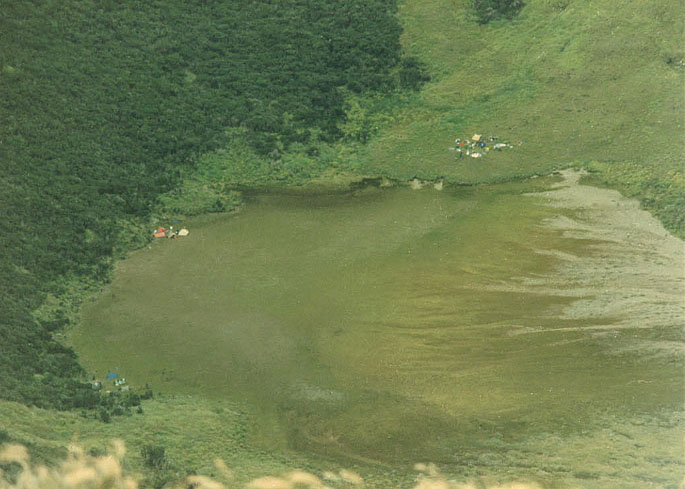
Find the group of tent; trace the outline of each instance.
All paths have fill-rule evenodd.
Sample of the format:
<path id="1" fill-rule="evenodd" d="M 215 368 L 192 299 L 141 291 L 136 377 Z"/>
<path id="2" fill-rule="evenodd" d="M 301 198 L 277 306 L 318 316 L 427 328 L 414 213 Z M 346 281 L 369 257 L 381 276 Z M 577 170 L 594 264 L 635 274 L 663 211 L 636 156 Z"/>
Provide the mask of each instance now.
<path id="1" fill-rule="evenodd" d="M 474 134 L 470 139 L 466 137 L 463 141 L 460 137 L 455 140 L 456 146 L 449 149 L 457 152 L 457 157 L 461 159 L 464 155 L 476 158 L 478 158 L 483 156 L 492 149 L 497 150 L 514 147 L 510 144 L 505 142 L 498 142 L 498 138 L 494 136 L 487 138 L 480 134 Z M 520 141 L 515 144 L 521 146 L 524 143 Z"/>
<path id="2" fill-rule="evenodd" d="M 106 374 L 106 380 L 112 380 L 114 386 L 119 388 L 120 391 L 129 391 L 131 388 L 127 383 L 125 378 L 118 378 L 118 373 L 114 372 Z M 91 382 L 92 389 L 99 390 L 103 388 L 103 384 L 101 381 L 97 381 L 94 376 Z"/>
<path id="3" fill-rule="evenodd" d="M 153 238 L 163 238 L 176 239 L 174 238 L 179 237 L 188 236 L 189 232 L 186 227 L 181 228 L 178 232 L 174 231 L 173 226 L 168 229 L 160 226 L 155 230 L 153 232 Z"/>

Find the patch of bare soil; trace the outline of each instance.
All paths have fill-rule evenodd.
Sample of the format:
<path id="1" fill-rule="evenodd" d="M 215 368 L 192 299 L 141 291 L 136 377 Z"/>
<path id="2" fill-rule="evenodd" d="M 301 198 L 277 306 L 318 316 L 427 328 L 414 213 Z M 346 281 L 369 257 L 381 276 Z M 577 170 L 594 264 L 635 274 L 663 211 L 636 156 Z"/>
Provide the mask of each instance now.
<path id="1" fill-rule="evenodd" d="M 559 208 L 559 215 L 544 221 L 542 225 L 560 231 L 565 237 L 582 241 L 584 252 L 577 254 L 552 250 L 536 250 L 542 254 L 554 254 L 561 262 L 557 273 L 540 277 L 522 277 L 509 288 L 530 292 L 546 290 L 575 299 L 563 311 L 555 310 L 553 314 L 563 319 L 588 320 L 588 325 L 569 327 L 577 330 L 581 329 L 594 335 L 611 335 L 623 329 L 658 329 L 670 333 L 648 337 L 641 335 L 633 341 L 622 341 L 615 347 L 623 352 L 632 350 L 657 355 L 682 355 L 685 351 L 682 333 L 685 322 L 685 243 L 665 230 L 659 221 L 646 211 L 640 209 L 637 200 L 625 198 L 617 191 L 587 186 L 580 183 L 582 172 L 568 170 L 561 173 L 564 178 L 549 191 L 529 195 L 543 201 L 544 205 Z M 538 332 L 531 328 L 520 329 L 513 334 L 528 334 Z"/>
<path id="2" fill-rule="evenodd" d="M 499 288 L 530 293 L 559 295 L 573 299 L 561 310 L 557 307 L 541 314 L 572 322 L 556 330 L 584 332 L 583 337 L 571 341 L 593 338 L 600 340 L 604 351 L 634 359 L 652 359 L 646 364 L 669 365 L 682 373 L 685 362 L 685 242 L 672 235 L 649 213 L 640 209 L 638 201 L 623 197 L 619 192 L 580 184 L 583 173 L 570 170 L 561 172 L 563 179 L 549 191 L 528 195 L 559 211 L 557 215 L 541 222 L 540 226 L 558 231 L 565 237 L 582 245 L 563 249 L 538 249 L 536 253 L 554 255 L 558 263 L 554 273 L 514 278 Z M 548 461 L 541 455 L 536 466 L 553 466 L 556 460 L 572 461 L 571 487 L 600 488 L 676 487 L 683 467 L 682 411 L 636 414 L 627 418 L 609 413 L 597 423 L 601 428 L 567 438 L 561 443 L 544 436 L 532 442 L 540 454 L 552 454 Z M 637 389 L 663 381 L 651 375 L 629 381 L 630 389 Z M 550 332 L 549 328 L 528 326 L 512 330 L 513 335 L 526 335 Z M 683 395 L 680 389 L 670 394 L 676 398 Z"/>

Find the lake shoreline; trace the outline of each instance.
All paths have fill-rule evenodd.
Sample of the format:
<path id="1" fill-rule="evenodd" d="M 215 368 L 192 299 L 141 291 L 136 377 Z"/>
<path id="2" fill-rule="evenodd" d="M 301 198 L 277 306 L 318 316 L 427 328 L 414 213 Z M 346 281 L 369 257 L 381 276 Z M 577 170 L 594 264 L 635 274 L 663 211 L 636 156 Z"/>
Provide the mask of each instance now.
<path id="1" fill-rule="evenodd" d="M 492 348 L 488 344 L 501 344 L 505 350 L 532 342 L 540 352 L 547 352 L 539 360 L 550 363 L 552 369 L 574 368 L 574 358 L 595 358 L 594 362 L 607 365 L 619 372 L 619 361 L 614 354 L 605 355 L 605 338 L 616 333 L 616 318 L 614 314 L 605 319 L 573 316 L 574 304 L 591 296 L 587 290 L 569 288 L 563 278 L 572 272 L 563 270 L 568 264 L 575 265 L 583 249 L 601 245 L 602 240 L 595 236 L 568 236 L 569 222 L 586 231 L 587 222 L 581 227 L 586 188 L 578 184 L 578 179 L 563 172 L 551 179 L 533 179 L 524 184 L 509 184 L 499 187 L 483 186 L 463 192 L 447 187 L 441 193 L 431 186 L 425 186 L 422 190 L 396 189 L 378 193 L 370 189 L 357 193 L 336 194 L 325 199 L 325 205 L 315 203 L 322 196 L 288 195 L 269 193 L 224 223 L 222 215 L 199 218 L 204 223 L 192 229 L 188 241 L 166 242 L 134 254 L 125 262 L 121 262 L 117 273 L 132 274 L 127 285 L 116 280 L 100 300 L 105 300 L 106 309 L 98 313 L 96 322 L 101 325 L 107 323 L 109 317 L 126 317 L 125 311 L 137 311 L 136 315 L 155 302 L 161 303 L 153 309 L 163 311 L 171 318 L 180 318 L 179 327 L 158 337 L 167 355 L 177 350 L 180 355 L 187 357 L 187 342 L 176 345 L 173 337 L 189 327 L 193 328 L 195 342 L 199 343 L 206 366 L 196 386 L 211 382 L 199 395 L 226 395 L 233 391 L 224 387 L 230 385 L 231 379 L 211 381 L 207 376 L 210 372 L 219 370 L 240 371 L 243 361 L 223 366 L 212 358 L 214 349 L 237 355 L 256 339 L 265 347 L 265 351 L 253 350 L 253 357 L 245 363 L 253 369 L 266 372 L 279 370 L 283 373 L 263 384 L 262 402 L 277 402 L 284 410 L 300 410 L 305 406 L 324 408 L 332 413 L 329 421 L 308 421 L 309 426 L 297 436 L 299 449 L 319 451 L 328 443 L 330 447 L 319 454 L 339 458 L 354 445 L 354 437 L 345 433 L 344 412 L 367 406 L 369 393 L 375 391 L 374 382 L 381 386 L 387 384 L 383 376 L 373 379 L 374 363 L 348 349 L 347 344 L 353 348 L 358 343 L 380 348 L 392 338 L 400 340 L 407 331 L 414 335 L 433 331 L 437 335 L 447 334 L 443 327 L 434 328 L 444 320 L 435 312 L 449 306 L 452 295 L 446 295 L 440 290 L 450 290 L 449 279 L 454 273 L 426 273 L 426 266 L 443 255 L 430 252 L 431 242 L 458 243 L 461 237 L 488 230 L 486 243 L 491 247 L 497 242 L 497 248 L 489 251 L 495 255 L 487 260 L 486 274 L 478 270 L 478 257 L 484 246 L 466 247 L 458 246 L 456 250 L 444 249 L 448 254 L 442 265 L 446 272 L 455 267 L 456 273 L 473 277 L 474 283 L 457 284 L 461 294 L 478 301 L 493 300 L 492 306 L 473 307 L 466 302 L 464 311 L 458 314 L 450 312 L 448 317 L 457 317 L 461 314 L 475 314 L 472 321 L 466 318 L 461 329 L 448 333 L 459 335 L 475 328 L 487 327 L 487 334 L 470 347 L 476 351 Z M 505 403 L 506 396 L 513 395 L 514 404 L 521 413 L 509 415 L 511 424 L 497 422 L 496 409 L 490 414 L 478 412 L 479 376 L 472 376 L 465 370 L 463 380 L 465 389 L 474 389 L 473 410 L 466 401 L 458 403 L 443 414 L 440 407 L 433 415 L 435 428 L 445 425 L 452 416 L 451 411 L 466 413 L 465 419 L 470 421 L 458 425 L 463 432 L 457 439 L 466 444 L 462 447 L 460 456 L 470 458 L 476 469 L 470 469 L 455 461 L 448 463 L 466 474 L 482 473 L 485 455 L 492 451 L 502 458 L 497 467 L 510 467 L 514 460 L 514 448 L 518 444 L 528 450 L 533 439 L 526 441 L 534 433 L 542 434 L 555 423 L 554 409 L 565 409 L 561 403 L 567 396 L 547 392 L 549 380 L 543 379 L 535 380 L 535 372 L 522 370 L 519 375 L 542 384 L 533 390 L 541 397 L 531 405 L 542 407 L 548 398 L 554 407 L 540 423 L 524 414 L 529 401 L 522 398 L 517 381 L 512 384 L 513 390 L 500 382 L 497 375 L 485 377 L 497 387 L 494 392 L 505 389 L 499 397 L 492 398 L 491 403 Z M 428 329 L 417 329 L 412 321 L 413 307 L 404 312 L 404 308 L 390 307 L 391 320 L 384 320 L 397 331 L 376 346 L 372 328 L 354 329 L 344 303 L 331 302 L 327 297 L 301 295 L 305 293 L 317 294 L 334 286 L 349 287 L 358 282 L 373 284 L 380 279 L 376 272 L 370 274 L 369 266 L 378 267 L 387 259 L 394 263 L 398 258 L 399 270 L 410 272 L 421 289 L 437 291 L 425 297 L 416 296 L 404 284 L 403 272 L 398 275 L 391 268 L 382 274 L 390 273 L 386 282 L 377 283 L 380 288 L 397 288 L 391 301 L 399 304 L 415 302 L 421 308 L 426 308 L 423 321 Z M 634 388 L 646 395 L 657 395 L 664 408 L 670 404 L 664 390 L 672 387 L 673 378 L 651 378 L 625 371 L 619 378 L 630 387 L 618 385 L 610 393 L 612 400 Z M 230 302 L 244 296 L 254 311 L 248 312 L 231 309 L 220 310 L 199 322 L 186 311 L 210 310 L 221 306 L 222 300 L 197 295 L 207 281 L 224 294 Z M 298 379 L 307 378 L 310 374 L 297 368 L 288 373 L 301 359 L 304 351 L 299 344 L 301 340 L 292 340 L 292 327 L 304 321 L 297 331 L 306 332 L 306 338 L 316 339 L 316 354 L 308 360 L 318 373 L 315 381 L 309 380 L 303 383 Z M 186 280 L 196 276 L 202 281 L 186 290 L 181 283 L 165 285 L 160 290 L 147 292 L 139 291 L 132 295 L 126 290 L 146 280 L 155 283 L 164 283 L 162 278 L 169 267 Z M 492 440 L 483 439 L 485 450 L 467 442 L 467 437 L 473 435 L 478 439 L 484 435 L 477 426 L 486 420 L 494 434 L 503 430 L 512 438 L 507 443 L 510 448 L 497 447 Z M 566 325 L 561 329 L 554 327 L 555 318 L 529 324 L 527 309 L 518 310 L 539 295 L 541 288 L 550 298 L 531 306 L 531 312 L 544 318 L 546 309 L 563 312 L 560 322 Z M 345 364 L 360 369 L 356 378 L 368 378 L 369 391 L 351 391 L 344 395 L 336 392 L 345 392 Z M 354 296 L 358 311 L 370 325 L 376 324 L 380 312 L 375 310 L 379 304 L 365 302 L 369 292 L 360 291 Z M 132 317 L 128 320 L 138 323 L 134 330 L 136 338 L 143 339 L 154 330 L 165 331 L 166 326 L 150 316 Z M 412 379 L 418 396 L 428 386 L 422 380 L 426 373 L 420 370 L 421 363 L 417 363 L 417 372 L 408 371 L 404 380 L 396 384 L 398 399 L 408 395 L 403 384 Z M 190 377 L 180 369 L 167 367 L 168 386 L 161 390 L 185 392 L 182 385 L 189 385 Z M 375 246 L 393 244 L 369 264 L 358 268 L 354 259 L 344 256 L 362 244 L 360 259 L 376 255 Z M 285 382 L 303 386 L 304 392 L 316 399 L 292 397 L 291 391 L 274 389 Z M 366 436 L 368 447 L 358 454 L 350 453 L 349 462 L 368 457 L 376 443 L 373 436 Z M 498 365 L 499 359 L 492 365 L 503 372 L 519 369 L 515 355 Z M 509 260 L 519 260 L 527 257 L 511 270 L 519 268 L 528 276 L 521 279 L 500 265 Z M 496 303 L 501 307 L 513 307 L 511 319 L 493 317 L 491 312 Z M 419 410 L 427 412 L 449 401 L 450 391 L 446 390 L 444 402 L 439 395 Z M 331 279 L 305 272 L 304 267 L 331 267 Z M 522 229 L 513 234 L 509 227 L 522 217 L 517 215 L 518 206 L 532 213 L 521 222 Z M 138 305 L 119 310 L 117 304 L 149 293 L 153 294 Z M 313 232 L 292 250 L 287 236 Z M 342 238 L 358 227 L 359 236 L 377 236 L 366 245 L 352 234 L 350 241 Z M 226 324 L 227 337 L 219 336 L 204 324 Z M 295 303 L 305 304 L 305 316 L 288 326 L 291 316 L 300 317 L 299 309 L 291 309 Z M 580 372 L 569 379 L 569 387 L 579 385 L 587 380 L 584 373 Z M 648 361 L 650 375 L 654 375 L 663 364 L 662 359 Z M 289 436 L 287 428 L 279 434 L 281 429 L 268 420 L 271 432 L 278 437 Z M 194 263 L 202 256 L 216 257 L 209 268 Z M 600 406 L 610 401 L 602 399 L 602 390 L 598 384 L 590 393 L 598 399 Z M 391 351 L 378 350 L 377 355 L 383 356 L 391 364 L 398 361 Z M 541 235 L 534 239 L 553 247 L 548 254 L 529 239 L 537 234 Z M 379 407 L 394 409 L 392 398 L 379 397 Z M 596 267 L 596 262 L 590 262 L 591 266 L 574 270 L 576 276 L 589 273 Z M 296 261 L 281 271 L 277 268 L 301 253 L 305 262 Z M 341 314 L 333 322 L 341 322 L 341 327 L 320 328 L 336 314 Z M 245 232 L 253 233 L 255 242 L 247 246 L 240 237 Z M 159 375 L 151 371 L 147 375 L 125 374 L 134 381 Z M 554 356 L 557 351 L 569 354 L 569 362 L 559 363 Z M 626 409 L 627 413 L 647 406 L 633 401 Z M 118 342 L 126 343 L 129 333 L 121 331 L 116 333 Z M 360 218 L 364 205 L 376 210 L 366 218 Z M 193 241 L 206 242 L 201 253 L 193 250 Z M 282 205 L 281 199 L 295 199 L 298 203 L 290 208 Z M 167 298 L 151 298 L 166 289 L 173 294 Z M 452 341 L 456 349 L 467 337 L 456 336 Z M 579 200 L 569 201 L 568 189 L 578 193 Z M 655 345 L 659 338 L 642 338 L 643 343 Z M 283 313 L 273 309 L 275 302 L 287 307 Z M 451 229 L 452 223 L 467 227 L 455 233 Z M 464 199 L 464 206 L 450 210 L 444 206 L 452 206 Z M 96 342 L 111 341 L 112 330 Z M 592 222 L 601 229 L 604 220 L 598 216 Z M 521 246 L 525 253 L 519 257 L 511 250 Z M 626 348 L 634 344 L 632 338 L 620 341 Z M 141 356 L 133 350 L 128 355 L 129 360 L 135 360 Z M 625 349 L 622 354 L 643 356 L 642 350 L 631 353 Z M 399 443 L 402 430 L 393 435 L 393 443 Z M 249 385 L 263 381 L 250 380 L 250 372 L 246 371 Z M 411 405 L 407 405 L 405 415 L 413 416 Z M 410 253 L 413 258 L 407 262 L 401 253 Z M 326 236 L 338 236 L 338 241 L 328 242 Z M 367 413 L 372 421 L 381 411 Z M 149 350 L 153 343 L 145 349 L 146 355 L 159 355 Z M 218 272 L 223 268 L 231 271 L 225 277 Z M 558 281 L 551 274 L 555 270 L 561 271 Z M 571 436 L 579 427 L 573 427 L 564 437 Z M 618 195 L 599 189 L 599 195 Z M 253 297 L 245 294 L 249 289 L 258 293 Z M 155 360 L 161 367 L 164 363 L 164 356 Z M 99 356 L 110 355 L 98 347 Z M 193 364 L 190 357 L 184 363 L 190 368 Z M 637 208 L 632 204 L 625 208 L 631 212 Z M 309 419 L 297 413 L 295 420 Z M 402 343 L 397 343 L 398 352 L 405 348 Z M 617 330 L 633 333 L 628 327 Z M 184 249 L 187 255 L 174 255 Z M 522 298 L 529 298 L 521 305 L 517 305 Z M 260 224 L 250 224 L 257 217 Z M 490 339 L 491 332 L 497 332 L 497 336 Z M 438 443 L 431 450 L 441 450 Z M 345 267 L 351 267 L 353 271 L 344 272 Z M 546 437 L 539 442 L 551 443 Z M 529 269 L 527 263 L 533 264 L 535 269 Z M 329 212 L 341 213 L 327 217 Z M 292 284 L 287 281 L 299 276 Z M 568 227 L 559 227 L 559 221 Z M 396 364 L 402 372 L 402 363 Z M 331 403 L 328 398 L 340 400 Z M 525 322 L 518 327 L 516 321 Z M 582 426 L 575 421 L 572 426 Z M 226 231 L 221 230 L 223 226 L 228 226 Z M 599 311 L 601 303 L 594 308 Z M 336 204 L 336 199 L 345 196 Z M 452 368 L 463 368 L 455 364 Z M 649 436 L 641 432 L 640 437 Z M 638 331 L 650 331 L 643 328 Z"/>

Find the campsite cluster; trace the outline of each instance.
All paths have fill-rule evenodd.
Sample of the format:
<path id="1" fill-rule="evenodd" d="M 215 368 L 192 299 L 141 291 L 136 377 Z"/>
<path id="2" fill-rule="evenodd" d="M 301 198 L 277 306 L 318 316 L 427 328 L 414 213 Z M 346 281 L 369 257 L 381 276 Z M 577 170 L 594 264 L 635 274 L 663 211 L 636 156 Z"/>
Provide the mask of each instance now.
<path id="1" fill-rule="evenodd" d="M 507 148 L 511 148 L 514 146 L 507 142 L 500 142 L 498 137 L 494 136 L 486 137 L 480 134 L 475 134 L 470 138 L 457 138 L 455 141 L 455 146 L 448 149 L 456 152 L 456 158 L 463 158 L 465 155 L 474 158 L 479 158 L 485 156 L 489 151 L 494 150 L 500 151 Z M 524 143 L 521 140 L 516 143 L 518 147 Z"/>
<path id="2" fill-rule="evenodd" d="M 189 233 L 188 229 L 184 227 L 177 231 L 174 231 L 173 226 L 170 226 L 168 229 L 158 225 L 157 229 L 152 232 L 154 238 L 162 238 L 175 239 L 178 237 L 183 237 L 188 235 Z"/>
<path id="3" fill-rule="evenodd" d="M 106 381 L 112 381 L 114 387 L 117 387 L 119 391 L 129 391 L 130 387 L 127 383 L 125 378 L 118 378 L 118 373 L 109 373 L 106 377 Z M 97 380 L 94 376 L 91 381 L 91 385 L 95 390 L 99 390 L 104 387 L 102 382 Z"/>
<path id="4" fill-rule="evenodd" d="M 127 383 L 126 379 L 119 376 L 117 372 L 112 372 L 107 374 L 104 381 L 97 380 L 96 377 L 92 377 L 90 384 L 93 390 L 98 392 L 92 403 L 86 407 L 91 408 L 90 414 L 86 411 L 81 412 L 84 417 L 90 417 L 92 416 L 105 422 L 110 422 L 112 416 L 116 416 L 125 415 L 129 416 L 133 414 L 133 408 L 138 408 L 134 411 L 139 414 L 143 414 L 143 409 L 141 403 L 142 400 L 150 399 L 154 396 L 151 389 L 147 383 L 144 389 L 137 391 Z"/>

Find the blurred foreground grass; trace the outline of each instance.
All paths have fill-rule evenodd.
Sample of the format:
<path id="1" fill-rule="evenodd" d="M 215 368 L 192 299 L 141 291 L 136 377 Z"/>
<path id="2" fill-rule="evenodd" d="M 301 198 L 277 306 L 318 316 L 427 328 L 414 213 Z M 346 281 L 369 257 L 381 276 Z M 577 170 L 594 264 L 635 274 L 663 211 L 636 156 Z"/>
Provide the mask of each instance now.
<path id="1" fill-rule="evenodd" d="M 303 470 L 290 470 L 276 476 L 262 476 L 243 484 L 236 482 L 236 475 L 222 459 L 215 458 L 213 462 L 217 474 L 211 477 L 192 474 L 159 485 L 150 480 L 145 480 L 127 468 L 125 444 L 120 440 L 110 442 L 108 453 L 97 455 L 89 455 L 79 445 L 70 444 L 67 458 L 57 466 L 50 467 L 33 462 L 26 447 L 18 444 L 10 444 L 0 447 L 0 466 L 5 466 L 5 472 L 0 468 L 0 489 L 134 489 L 147 486 L 152 482 L 154 487 L 165 487 L 171 489 L 227 489 L 233 487 L 245 487 L 249 489 L 348 489 L 366 487 L 364 479 L 353 471 L 342 469 L 336 472 L 325 472 L 319 476 Z M 434 465 L 421 463 L 414 466 L 417 473 L 412 489 L 543 489 L 540 485 L 533 483 L 507 483 L 503 485 L 485 485 L 481 483 L 460 483 L 443 477 Z"/>

